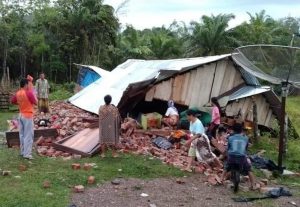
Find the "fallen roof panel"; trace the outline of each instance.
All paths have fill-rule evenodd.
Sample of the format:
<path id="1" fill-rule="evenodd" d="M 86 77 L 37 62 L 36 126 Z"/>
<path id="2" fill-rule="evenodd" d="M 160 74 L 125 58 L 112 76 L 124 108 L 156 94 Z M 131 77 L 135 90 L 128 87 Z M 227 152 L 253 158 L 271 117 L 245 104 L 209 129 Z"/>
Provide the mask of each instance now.
<path id="1" fill-rule="evenodd" d="M 217 61 L 226 58 L 230 56 L 230 54 L 224 54 L 226 55 L 211 56 L 207 57 L 191 58 L 182 59 L 164 60 L 137 60 L 131 59 L 118 66 L 112 71 L 108 77 L 100 79 L 91 84 L 70 98 L 69 101 L 74 105 L 87 111 L 97 114 L 100 106 L 104 104 L 104 100 L 103 99 L 105 95 L 110 94 L 112 97 L 112 104 L 117 106 L 122 98 L 123 94 L 126 89 L 130 84 L 150 80 L 154 78 L 159 78 L 160 71 L 165 70 L 178 72 L 185 68 L 202 65 Z"/>
<path id="2" fill-rule="evenodd" d="M 86 65 L 78 64 L 74 63 L 74 65 L 81 67 L 84 67 L 94 71 L 102 77 L 107 77 L 110 73 L 110 72 L 99 67 L 90 65 Z"/>
<path id="3" fill-rule="evenodd" d="M 229 101 L 237 100 L 243 98 L 259 94 L 264 93 L 271 90 L 271 88 L 267 86 L 256 87 L 250 86 L 244 86 L 230 95 L 229 96 Z"/>

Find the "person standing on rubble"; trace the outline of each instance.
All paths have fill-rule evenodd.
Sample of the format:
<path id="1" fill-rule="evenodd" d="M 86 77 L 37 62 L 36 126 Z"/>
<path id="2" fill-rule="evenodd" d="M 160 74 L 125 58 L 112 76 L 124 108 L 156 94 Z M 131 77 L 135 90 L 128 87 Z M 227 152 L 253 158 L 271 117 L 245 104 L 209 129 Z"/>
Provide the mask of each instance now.
<path id="1" fill-rule="evenodd" d="M 32 154 L 32 147 L 34 135 L 34 127 L 33 118 L 34 110 L 34 106 L 37 102 L 36 98 L 32 92 L 32 90 L 29 90 L 28 85 L 28 80 L 23 78 L 20 82 L 20 89 L 12 98 L 11 102 L 14 104 L 18 105 L 20 113 L 19 116 L 19 127 L 20 149 L 20 155 L 24 157 L 26 159 L 33 159 Z"/>
<path id="2" fill-rule="evenodd" d="M 174 105 L 174 101 L 173 100 L 169 100 L 168 103 L 168 108 L 166 112 L 165 117 L 163 119 L 163 123 L 170 127 L 176 126 L 179 120 L 179 114 L 177 109 Z"/>
<path id="3" fill-rule="evenodd" d="M 49 111 L 49 101 L 48 99 L 50 86 L 47 80 L 46 78 L 45 80 L 45 74 L 41 72 L 40 77 L 36 82 L 36 86 L 38 102 L 38 106 L 39 112 L 48 113 Z"/>
<path id="4" fill-rule="evenodd" d="M 111 147 L 112 149 L 112 153 L 113 157 L 117 157 L 116 151 L 119 140 L 121 125 L 121 120 L 118 108 L 111 104 L 112 98 L 110 95 L 106 95 L 104 98 L 105 105 L 101 106 L 99 109 L 99 139 L 101 147 L 101 157 L 105 157 L 105 148 L 107 147 Z"/>
<path id="5" fill-rule="evenodd" d="M 220 114 L 220 106 L 216 97 L 212 97 L 211 100 L 212 106 L 213 104 L 212 111 L 212 118 L 208 131 L 209 137 L 217 138 L 216 137 L 217 133 L 216 133 L 218 128 L 220 124 L 221 115 Z"/>

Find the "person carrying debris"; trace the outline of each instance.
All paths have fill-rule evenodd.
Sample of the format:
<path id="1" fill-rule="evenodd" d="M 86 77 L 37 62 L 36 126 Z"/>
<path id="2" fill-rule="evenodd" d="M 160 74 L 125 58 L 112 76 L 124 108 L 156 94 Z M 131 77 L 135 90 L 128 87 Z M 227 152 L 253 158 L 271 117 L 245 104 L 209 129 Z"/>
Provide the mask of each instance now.
<path id="1" fill-rule="evenodd" d="M 187 167 L 185 171 L 192 172 L 192 163 L 196 156 L 198 162 L 202 164 L 207 168 L 222 168 L 222 165 L 216 155 L 212 152 L 209 139 L 208 139 L 207 135 L 203 134 L 196 134 L 192 139 L 188 154 L 189 158 Z"/>
<path id="2" fill-rule="evenodd" d="M 46 78 L 45 80 L 45 74 L 41 72 L 40 77 L 36 82 L 36 86 L 38 102 L 38 106 L 39 112 L 49 113 L 49 101 L 48 99 L 50 86 L 47 80 Z"/>
<path id="3" fill-rule="evenodd" d="M 187 145 L 191 145 L 190 146 L 188 153 L 189 158 L 188 160 L 188 164 L 185 170 L 189 172 L 192 172 L 192 165 L 193 161 L 197 156 L 197 160 L 202 163 L 208 167 L 214 165 L 214 167 L 222 167 L 221 163 L 219 161 L 216 156 L 211 150 L 210 144 L 207 135 L 205 135 L 205 131 L 204 127 L 202 123 L 196 116 L 195 112 L 191 110 L 188 110 L 187 113 L 188 119 L 190 122 L 190 126 L 189 130 L 191 134 L 191 138 L 187 143 Z"/>
<path id="4" fill-rule="evenodd" d="M 165 115 L 165 118 L 163 118 L 163 123 L 168 126 L 171 127 L 176 126 L 178 124 L 179 118 L 179 114 L 177 109 L 174 105 L 174 101 L 173 100 L 169 100 L 168 103 L 168 108 Z"/>
<path id="5" fill-rule="evenodd" d="M 34 107 L 37 103 L 37 101 L 34 95 L 31 90 L 28 89 L 28 80 L 23 78 L 20 82 L 20 90 L 17 91 L 16 95 L 13 96 L 11 102 L 14 104 L 18 105 L 20 113 L 19 116 L 19 128 L 20 150 L 20 155 L 24 157 L 26 159 L 33 159 L 32 154 L 32 149 L 34 134 L 34 125 L 33 121 Z"/>
<path id="6" fill-rule="evenodd" d="M 253 174 L 251 170 L 251 163 L 247 156 L 248 141 L 248 137 L 242 134 L 243 130 L 243 125 L 239 123 L 236 123 L 233 127 L 233 134 L 230 135 L 228 139 L 227 158 L 227 162 L 224 167 L 225 167 L 225 170 L 222 175 L 222 180 L 224 181 L 228 177 L 232 167 L 238 164 L 241 170 L 241 174 L 247 176 L 248 174 L 250 182 L 251 186 L 251 189 L 255 189 L 254 175 Z"/>
<path id="7" fill-rule="evenodd" d="M 109 94 L 104 97 L 105 104 L 99 108 L 99 139 L 101 147 L 101 157 L 105 157 L 105 147 L 111 146 L 110 147 L 112 148 L 113 152 L 113 157 L 117 157 L 116 150 L 119 140 L 121 125 L 121 120 L 118 108 L 111 104 L 112 98 Z"/>

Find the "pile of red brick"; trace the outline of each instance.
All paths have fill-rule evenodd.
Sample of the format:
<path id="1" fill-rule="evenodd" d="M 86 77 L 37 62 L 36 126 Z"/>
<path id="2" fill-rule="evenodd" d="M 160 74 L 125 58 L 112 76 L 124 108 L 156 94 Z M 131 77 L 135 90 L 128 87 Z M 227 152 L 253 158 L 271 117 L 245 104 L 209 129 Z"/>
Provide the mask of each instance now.
<path id="1" fill-rule="evenodd" d="M 52 143 L 53 143 L 82 130 L 83 129 L 89 127 L 90 123 L 84 122 L 85 119 L 95 119 L 97 116 L 76 107 L 71 104 L 61 101 L 55 101 L 50 103 L 50 114 L 45 115 L 41 113 L 36 112 L 34 119 L 36 129 L 53 128 L 58 129 L 58 137 L 40 137 L 36 143 L 36 149 L 40 156 L 57 157 L 68 157 L 72 155 L 67 152 L 58 151 L 53 148 Z M 40 119 L 45 119 L 50 121 L 47 127 L 41 126 L 37 126 Z"/>
<path id="2" fill-rule="evenodd" d="M 55 138 L 45 138 L 41 137 L 36 143 L 38 153 L 43 156 L 54 157 L 71 157 L 70 153 L 55 150 L 52 146 L 52 142 L 58 141 L 83 129 L 89 127 L 89 123 L 83 121 L 86 119 L 95 119 L 96 116 L 82 110 L 68 103 L 58 101 L 50 103 L 51 114 L 47 117 L 42 114 L 36 114 L 35 118 L 35 122 L 41 119 L 46 118 L 50 120 L 50 125 L 47 127 L 59 129 L 59 136 Z M 188 160 L 187 152 L 188 148 L 186 146 L 174 147 L 168 150 L 164 150 L 157 147 L 152 144 L 152 140 L 155 136 L 148 135 L 149 133 L 145 134 L 141 133 L 135 133 L 132 131 L 129 133 L 125 133 L 121 141 L 120 148 L 120 152 L 127 153 L 132 153 L 140 155 L 146 155 L 155 157 L 159 159 L 165 164 L 174 166 L 183 169 L 187 166 L 187 158 Z M 220 177 L 223 170 L 209 167 L 196 162 L 194 170 L 197 173 L 205 174 L 207 178 L 207 182 L 211 185 L 217 185 L 221 183 Z M 36 128 L 44 128 L 42 127 L 36 126 Z"/>
<path id="3" fill-rule="evenodd" d="M 61 137 L 53 138 L 48 138 L 40 137 L 36 142 L 36 149 L 38 153 L 40 156 L 55 157 L 67 157 L 71 156 L 71 154 L 67 152 L 60 151 L 53 148 L 52 143 L 61 139 Z"/>
<path id="4" fill-rule="evenodd" d="M 128 153 L 132 153 L 140 155 L 147 155 L 155 157 L 161 160 L 165 164 L 174 166 L 181 169 L 185 169 L 187 165 L 188 153 L 187 154 L 188 149 L 185 145 L 178 148 L 174 147 L 168 150 L 164 150 L 157 147 L 152 144 L 152 139 L 154 138 L 147 135 L 138 134 L 134 134 L 130 137 L 121 139 L 121 152 Z M 221 184 L 221 179 L 220 179 L 223 169 L 211 168 L 205 165 L 195 162 L 195 166 L 194 171 L 196 173 L 200 173 L 206 175 L 207 181 L 210 185 L 216 185 Z"/>
<path id="5" fill-rule="evenodd" d="M 94 115 L 88 112 L 86 112 L 68 103 L 61 101 L 55 101 L 50 103 L 50 114 L 45 115 L 43 114 L 37 113 L 35 116 L 34 120 L 36 124 L 35 127 L 36 129 L 40 128 L 54 128 L 58 129 L 61 138 L 62 137 L 63 138 L 67 136 L 72 135 L 77 132 L 89 126 L 89 123 L 84 123 L 83 120 L 86 119 L 92 119 L 96 118 L 96 115 Z M 46 127 L 39 127 L 37 124 L 40 119 L 46 119 L 50 121 L 50 124 Z"/>

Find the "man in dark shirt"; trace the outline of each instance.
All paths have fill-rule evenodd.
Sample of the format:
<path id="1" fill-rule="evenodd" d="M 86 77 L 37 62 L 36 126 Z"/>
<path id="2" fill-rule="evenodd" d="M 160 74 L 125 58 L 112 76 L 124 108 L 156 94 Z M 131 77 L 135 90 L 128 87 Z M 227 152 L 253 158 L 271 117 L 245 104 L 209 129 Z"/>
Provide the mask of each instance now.
<path id="1" fill-rule="evenodd" d="M 250 161 L 247 157 L 248 137 L 242 134 L 243 128 L 242 124 L 236 123 L 233 127 L 234 134 L 233 132 L 233 134 L 229 136 L 228 140 L 227 161 L 227 165 L 225 165 L 225 170 L 222 176 L 223 180 L 227 177 L 228 177 L 228 174 L 234 165 L 236 165 L 240 166 L 242 176 L 243 175 L 248 175 L 251 185 L 251 189 L 255 189 L 254 177 L 253 173 L 251 171 L 251 166 Z"/>

